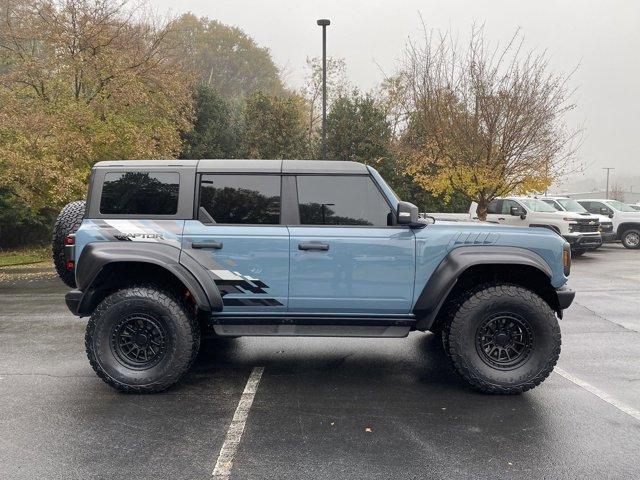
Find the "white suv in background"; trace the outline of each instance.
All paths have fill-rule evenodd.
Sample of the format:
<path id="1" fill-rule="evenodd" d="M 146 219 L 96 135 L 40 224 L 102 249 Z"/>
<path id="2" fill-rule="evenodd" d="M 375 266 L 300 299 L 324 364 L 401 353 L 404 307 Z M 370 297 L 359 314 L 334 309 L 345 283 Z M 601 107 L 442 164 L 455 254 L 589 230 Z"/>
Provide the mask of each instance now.
<path id="1" fill-rule="evenodd" d="M 541 227 L 553 230 L 566 239 L 569 243 L 574 256 L 580 255 L 589 250 L 593 250 L 601 246 L 602 240 L 599 230 L 599 221 L 596 216 L 560 211 L 541 200 L 528 197 L 508 197 L 495 199 L 488 205 L 487 216 L 487 221 L 507 225 L 529 227 Z"/>
<path id="2" fill-rule="evenodd" d="M 636 249 L 640 248 L 640 212 L 635 210 L 630 206 L 617 200 L 605 199 L 577 199 L 578 203 L 591 213 L 596 213 L 609 216 L 612 220 L 617 239 L 621 240 L 624 247 L 631 249 Z"/>
<path id="3" fill-rule="evenodd" d="M 535 197 L 561 211 L 577 213 L 585 216 L 592 215 L 586 209 L 575 200 L 567 197 L 544 196 L 546 197 Z M 592 214 L 598 218 L 600 225 L 599 231 L 600 231 L 603 242 L 614 242 L 616 235 L 611 218 L 607 215 L 596 214 Z"/>

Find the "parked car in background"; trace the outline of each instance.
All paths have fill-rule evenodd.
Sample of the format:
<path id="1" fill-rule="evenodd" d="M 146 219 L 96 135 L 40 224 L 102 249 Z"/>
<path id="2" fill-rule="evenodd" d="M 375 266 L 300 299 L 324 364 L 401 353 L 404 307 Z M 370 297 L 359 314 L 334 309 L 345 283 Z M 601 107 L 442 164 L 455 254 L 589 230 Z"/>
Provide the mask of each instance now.
<path id="1" fill-rule="evenodd" d="M 562 197 L 547 196 L 543 197 L 535 197 L 550 205 L 559 211 L 578 213 L 584 216 L 593 215 L 575 200 L 567 197 Z M 599 214 L 592 214 L 597 217 L 600 223 L 599 229 L 603 242 L 614 242 L 616 235 L 611 217 Z"/>
<path id="2" fill-rule="evenodd" d="M 630 207 L 637 211 L 640 211 L 640 205 L 636 204 L 635 205 L 631 204 L 629 204 Z"/>
<path id="3" fill-rule="evenodd" d="M 488 204 L 487 221 L 506 225 L 536 227 L 542 227 L 554 231 L 566 239 L 570 244 L 572 253 L 577 256 L 601 246 L 602 238 L 599 229 L 599 221 L 597 216 L 565 211 L 560 211 L 539 199 L 527 197 L 508 197 L 504 198 L 496 198 Z M 470 214 L 474 217 L 476 205 L 472 204 Z"/>
<path id="4" fill-rule="evenodd" d="M 610 199 L 578 199 L 578 203 L 591 213 L 606 215 L 612 219 L 613 224 L 616 235 L 616 239 L 620 240 L 625 248 L 634 249 L 640 248 L 640 212 L 628 205 L 619 201 Z"/>

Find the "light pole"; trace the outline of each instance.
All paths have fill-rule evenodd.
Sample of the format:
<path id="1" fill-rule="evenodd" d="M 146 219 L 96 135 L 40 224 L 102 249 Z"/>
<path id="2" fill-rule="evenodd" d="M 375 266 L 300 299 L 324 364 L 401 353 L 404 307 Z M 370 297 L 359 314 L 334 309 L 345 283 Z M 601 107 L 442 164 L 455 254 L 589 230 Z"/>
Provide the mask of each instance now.
<path id="1" fill-rule="evenodd" d="M 323 77 L 322 110 L 322 156 L 323 160 L 327 160 L 326 127 L 326 73 L 327 75 L 326 66 L 326 27 L 330 25 L 330 20 L 326 19 L 319 19 L 316 24 L 322 27 L 322 61 Z"/>
<path id="2" fill-rule="evenodd" d="M 610 170 L 614 170 L 616 168 L 610 167 L 603 167 L 603 169 L 607 171 L 606 178 L 606 199 L 610 198 L 609 197 L 609 184 Z"/>

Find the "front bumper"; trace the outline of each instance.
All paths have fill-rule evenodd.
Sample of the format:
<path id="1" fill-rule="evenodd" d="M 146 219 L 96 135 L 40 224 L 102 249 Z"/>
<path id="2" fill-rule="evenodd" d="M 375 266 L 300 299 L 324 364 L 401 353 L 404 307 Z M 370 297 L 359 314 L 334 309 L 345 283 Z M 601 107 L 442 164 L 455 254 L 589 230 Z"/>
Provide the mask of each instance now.
<path id="1" fill-rule="evenodd" d="M 603 243 L 607 243 L 615 241 L 616 237 L 616 236 L 615 232 L 611 231 L 613 232 L 601 232 L 602 241 Z"/>
<path id="2" fill-rule="evenodd" d="M 566 286 L 563 286 L 555 290 L 557 294 L 558 300 L 558 304 L 561 311 L 569 307 L 572 303 L 574 299 L 575 295 L 575 291 L 570 288 Z"/>
<path id="3" fill-rule="evenodd" d="M 598 248 L 602 243 L 602 237 L 600 233 L 593 234 L 573 235 L 568 235 L 564 236 L 565 240 L 570 244 L 572 250 L 588 250 Z"/>

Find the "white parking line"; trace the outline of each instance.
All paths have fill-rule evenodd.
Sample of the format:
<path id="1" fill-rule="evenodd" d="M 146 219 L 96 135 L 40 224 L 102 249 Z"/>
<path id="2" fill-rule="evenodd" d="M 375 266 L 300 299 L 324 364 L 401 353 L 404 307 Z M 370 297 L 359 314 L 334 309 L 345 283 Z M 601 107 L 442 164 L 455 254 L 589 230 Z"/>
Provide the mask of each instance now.
<path id="1" fill-rule="evenodd" d="M 616 408 L 622 412 L 633 417 L 637 420 L 640 420 L 640 411 L 620 401 L 603 391 L 583 380 L 567 372 L 560 368 L 555 367 L 553 371 L 575 384 L 583 388 Z"/>
<path id="2" fill-rule="evenodd" d="M 254 367 L 251 373 L 233 417 L 212 474 L 213 478 L 220 480 L 227 480 L 230 475 L 235 455 L 243 434 L 247 418 L 255 396 L 261 378 L 264 371 L 264 367 Z"/>

